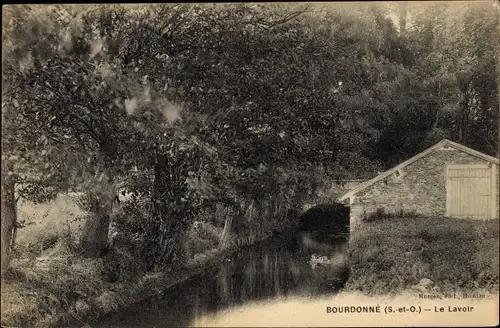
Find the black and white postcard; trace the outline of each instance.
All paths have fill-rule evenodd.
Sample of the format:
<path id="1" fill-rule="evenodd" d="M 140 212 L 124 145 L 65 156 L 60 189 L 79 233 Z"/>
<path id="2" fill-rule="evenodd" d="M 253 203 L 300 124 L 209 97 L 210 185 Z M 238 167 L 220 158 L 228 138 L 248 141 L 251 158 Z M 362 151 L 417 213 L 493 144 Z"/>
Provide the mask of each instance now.
<path id="1" fill-rule="evenodd" d="M 106 4 L 13 4 L 2 7 L 1 327 L 163 328 L 168 327 L 284 327 L 495 326 L 499 321 L 500 2 L 492 1 L 307 2 Z"/>

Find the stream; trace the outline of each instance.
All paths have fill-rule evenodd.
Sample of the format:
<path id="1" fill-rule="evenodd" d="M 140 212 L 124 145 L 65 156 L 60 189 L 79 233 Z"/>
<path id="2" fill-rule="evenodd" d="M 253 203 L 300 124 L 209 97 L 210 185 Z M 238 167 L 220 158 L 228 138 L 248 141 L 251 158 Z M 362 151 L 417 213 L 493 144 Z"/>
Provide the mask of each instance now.
<path id="1" fill-rule="evenodd" d="M 338 233 L 301 231 L 291 231 L 273 237 L 267 240 L 239 250 L 227 258 L 217 266 L 211 268 L 168 290 L 163 296 L 153 298 L 134 307 L 125 312 L 114 315 L 95 327 L 108 328 L 150 328 L 191 326 L 201 318 L 207 315 L 215 316 L 222 312 L 263 301 L 279 303 L 288 299 L 305 298 L 315 298 L 327 295 L 332 295 L 340 291 L 348 278 L 348 271 L 345 264 L 347 243 L 347 235 Z"/>

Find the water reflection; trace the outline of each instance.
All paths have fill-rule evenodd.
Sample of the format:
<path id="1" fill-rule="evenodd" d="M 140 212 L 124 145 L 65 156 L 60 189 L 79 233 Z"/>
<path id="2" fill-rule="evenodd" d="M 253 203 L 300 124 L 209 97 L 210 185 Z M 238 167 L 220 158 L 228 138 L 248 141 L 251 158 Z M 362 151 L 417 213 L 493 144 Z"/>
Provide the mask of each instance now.
<path id="1" fill-rule="evenodd" d="M 335 234 L 320 234 L 307 232 L 279 236 L 254 246 L 243 249 L 225 260 L 219 266 L 212 268 L 169 291 L 162 299 L 152 299 L 127 313 L 123 313 L 111 319 L 99 327 L 147 327 L 190 326 L 199 317 L 220 312 L 238 306 L 257 301 L 283 299 L 294 297 L 312 297 L 337 293 L 347 278 L 345 259 L 346 238 Z"/>

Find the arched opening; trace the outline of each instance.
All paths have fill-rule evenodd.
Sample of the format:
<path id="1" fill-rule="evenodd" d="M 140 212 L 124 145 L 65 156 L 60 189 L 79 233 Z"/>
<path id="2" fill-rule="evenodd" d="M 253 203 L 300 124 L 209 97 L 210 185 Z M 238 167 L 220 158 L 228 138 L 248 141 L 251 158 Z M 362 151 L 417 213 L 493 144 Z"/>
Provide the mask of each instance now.
<path id="1" fill-rule="evenodd" d="M 306 231 L 322 233 L 349 233 L 349 224 L 350 208 L 341 203 L 334 203 L 332 204 L 322 204 L 315 206 L 308 210 L 299 217 L 299 229 L 302 231 Z"/>

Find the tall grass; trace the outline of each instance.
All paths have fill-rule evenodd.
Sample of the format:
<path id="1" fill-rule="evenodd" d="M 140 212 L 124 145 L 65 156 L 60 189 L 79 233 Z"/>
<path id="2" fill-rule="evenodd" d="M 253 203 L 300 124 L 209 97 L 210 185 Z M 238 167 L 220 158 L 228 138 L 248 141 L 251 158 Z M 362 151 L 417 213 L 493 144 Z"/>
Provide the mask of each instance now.
<path id="1" fill-rule="evenodd" d="M 486 220 L 458 219 L 442 217 L 423 217 L 415 215 L 384 215 L 384 219 L 364 223 L 351 237 L 348 254 L 351 274 L 347 285 L 349 289 L 360 290 L 369 294 L 386 293 L 396 293 L 415 285 L 423 278 L 431 279 L 436 286 L 435 290 L 446 291 L 483 290 L 498 293 L 499 283 L 499 220 Z"/>
<path id="2" fill-rule="evenodd" d="M 55 200 L 44 203 L 35 203 L 25 200 L 20 200 L 18 204 L 18 221 L 23 226 L 17 230 L 17 235 L 14 252 L 16 257 L 22 257 L 28 255 L 37 256 L 42 255 L 44 251 L 54 246 L 60 237 L 75 239 L 81 230 L 82 225 L 87 215 L 69 195 L 59 195 Z"/>
<path id="3" fill-rule="evenodd" d="M 2 305 L 2 324 L 9 326 L 29 327 L 36 323 L 41 326 L 48 326 L 56 322 L 61 323 L 67 322 L 70 316 L 77 318 L 82 305 L 109 289 L 101 274 L 104 263 L 103 259 L 86 259 L 79 256 L 75 250 L 75 242 L 80 231 L 82 222 L 86 215 L 70 197 L 65 195 L 59 195 L 56 199 L 50 202 L 36 204 L 22 199 L 18 205 L 18 219 L 22 226 L 18 231 L 10 273 L 2 283 L 1 301 Z M 78 300 L 80 308 L 76 306 Z"/>

